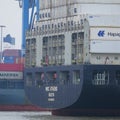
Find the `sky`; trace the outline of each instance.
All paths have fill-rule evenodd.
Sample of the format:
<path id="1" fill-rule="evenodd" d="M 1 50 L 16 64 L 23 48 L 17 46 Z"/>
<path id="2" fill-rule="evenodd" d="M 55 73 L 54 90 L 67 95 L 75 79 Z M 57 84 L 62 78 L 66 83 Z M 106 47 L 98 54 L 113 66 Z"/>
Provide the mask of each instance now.
<path id="1" fill-rule="evenodd" d="M 19 6 L 19 3 L 15 0 L 0 0 L 0 25 L 3 25 L 7 27 L 3 28 L 3 32 L 2 36 L 4 37 L 8 34 L 9 34 L 13 37 L 14 37 L 16 41 L 15 41 L 16 43 L 15 48 L 21 48 L 22 36 L 22 10 Z M 1 35 L 1 30 L 0 33 Z"/>

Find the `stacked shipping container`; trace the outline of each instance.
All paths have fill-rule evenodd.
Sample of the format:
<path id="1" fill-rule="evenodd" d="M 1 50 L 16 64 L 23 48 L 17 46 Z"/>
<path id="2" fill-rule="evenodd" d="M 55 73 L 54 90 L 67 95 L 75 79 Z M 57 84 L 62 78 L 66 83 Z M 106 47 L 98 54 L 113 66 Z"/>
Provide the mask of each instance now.
<path id="1" fill-rule="evenodd" d="M 21 50 L 19 49 L 7 49 L 3 51 L 3 56 L 2 54 L 3 58 L 3 63 L 7 63 L 14 64 L 24 63 L 24 58 L 22 57 Z"/>

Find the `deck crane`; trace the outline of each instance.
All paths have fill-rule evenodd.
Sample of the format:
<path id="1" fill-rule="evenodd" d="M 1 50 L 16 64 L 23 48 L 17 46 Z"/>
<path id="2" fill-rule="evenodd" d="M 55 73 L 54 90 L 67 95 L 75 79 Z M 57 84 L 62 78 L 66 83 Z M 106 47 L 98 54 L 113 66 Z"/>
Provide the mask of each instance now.
<path id="1" fill-rule="evenodd" d="M 22 9 L 22 44 L 21 48 L 23 51 L 23 53 L 25 53 L 25 49 L 26 45 L 24 44 L 26 44 L 25 40 L 25 36 L 26 30 L 31 30 L 33 27 L 34 19 L 35 17 L 38 22 L 39 18 L 39 0 L 15 0 L 19 2 L 20 9 L 21 7 Z"/>

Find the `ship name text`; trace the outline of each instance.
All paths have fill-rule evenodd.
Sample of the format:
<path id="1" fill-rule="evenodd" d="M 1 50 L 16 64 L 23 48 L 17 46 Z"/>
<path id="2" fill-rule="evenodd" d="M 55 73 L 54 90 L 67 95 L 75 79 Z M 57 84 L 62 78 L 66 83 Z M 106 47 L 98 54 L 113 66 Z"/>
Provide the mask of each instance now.
<path id="1" fill-rule="evenodd" d="M 58 87 L 56 86 L 47 86 L 46 85 L 45 90 L 48 94 L 48 101 L 50 102 L 54 102 L 55 100 L 55 92 L 59 91 L 58 90 Z"/>
<path id="2" fill-rule="evenodd" d="M 58 91 L 58 87 L 56 86 L 49 86 L 45 87 L 45 89 L 46 92 L 52 91 L 50 92 L 54 92 Z"/>

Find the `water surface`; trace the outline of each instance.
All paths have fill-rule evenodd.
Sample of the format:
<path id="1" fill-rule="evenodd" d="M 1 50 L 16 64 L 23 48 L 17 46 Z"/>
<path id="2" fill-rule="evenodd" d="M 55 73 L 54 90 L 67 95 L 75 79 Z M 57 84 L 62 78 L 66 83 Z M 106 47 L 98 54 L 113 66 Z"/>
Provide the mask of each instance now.
<path id="1" fill-rule="evenodd" d="M 120 120 L 120 117 L 88 117 L 84 116 L 83 118 L 83 116 L 79 117 L 74 117 L 66 116 L 68 117 L 60 116 L 54 116 L 50 114 L 52 113 L 48 112 L 0 112 L 0 120 Z"/>

